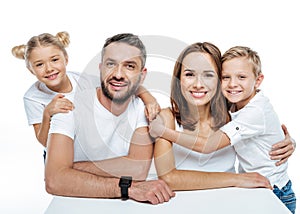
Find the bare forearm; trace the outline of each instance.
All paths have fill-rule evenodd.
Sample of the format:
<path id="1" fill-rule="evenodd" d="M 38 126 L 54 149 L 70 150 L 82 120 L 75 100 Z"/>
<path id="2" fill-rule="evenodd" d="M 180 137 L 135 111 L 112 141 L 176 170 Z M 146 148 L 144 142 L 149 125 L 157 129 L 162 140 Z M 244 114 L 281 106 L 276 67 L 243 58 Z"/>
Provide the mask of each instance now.
<path id="1" fill-rule="evenodd" d="M 174 190 L 196 190 L 205 189 L 220 188 L 231 187 L 252 188 L 256 188 L 260 187 L 267 188 L 271 189 L 272 188 L 267 178 L 257 173 L 247 173 L 239 174 L 223 172 L 207 172 L 184 170 L 174 170 L 166 175 L 160 177 Z"/>
<path id="2" fill-rule="evenodd" d="M 236 174 L 232 173 L 223 173 L 213 172 L 215 173 L 207 172 L 196 171 L 186 170 L 173 170 L 172 172 L 167 174 L 167 175 L 162 176 L 161 179 L 165 180 L 167 184 L 171 187 L 171 189 L 175 191 L 178 190 L 196 190 L 207 189 L 218 188 L 231 187 L 236 186 Z"/>
<path id="3" fill-rule="evenodd" d="M 184 147 L 200 153 L 204 153 L 207 154 L 216 151 L 225 147 L 226 146 L 230 145 L 230 142 L 228 138 L 224 135 L 222 131 L 220 131 L 212 132 L 210 136 L 208 137 L 201 136 L 193 134 L 189 134 L 184 132 L 179 132 L 172 129 L 166 128 L 162 136 L 164 138 L 175 143 Z"/>
<path id="4" fill-rule="evenodd" d="M 52 176 L 46 176 L 46 188 L 48 193 L 56 195 L 76 197 L 83 197 L 104 198 L 109 198 L 120 197 L 120 191 L 118 185 L 118 178 L 106 178 L 73 169 L 66 169 L 60 170 Z"/>
<path id="5" fill-rule="evenodd" d="M 46 115 L 44 115 L 43 118 L 42 123 L 38 125 L 37 124 L 35 128 L 36 136 L 37 140 L 45 147 L 47 147 L 47 142 L 49 129 L 50 127 L 50 117 Z"/>
<path id="6" fill-rule="evenodd" d="M 134 180 L 144 180 L 146 179 L 151 161 L 149 160 L 134 160 L 123 157 L 119 157 L 121 158 L 110 159 L 101 161 L 91 162 L 80 162 L 74 163 L 73 167 L 76 169 L 87 172 L 97 175 L 107 177 L 120 177 L 125 175 L 129 175 L 133 177 Z"/>

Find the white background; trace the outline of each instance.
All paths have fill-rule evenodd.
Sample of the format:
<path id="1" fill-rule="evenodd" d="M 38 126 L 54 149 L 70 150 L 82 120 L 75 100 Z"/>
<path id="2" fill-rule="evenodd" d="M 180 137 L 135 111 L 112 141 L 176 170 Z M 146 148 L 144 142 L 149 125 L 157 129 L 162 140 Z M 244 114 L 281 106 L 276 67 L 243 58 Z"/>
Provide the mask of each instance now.
<path id="1" fill-rule="evenodd" d="M 69 61 L 68 70 L 82 71 L 90 60 L 100 51 L 105 39 L 117 33 L 130 32 L 139 35 L 161 35 L 175 38 L 187 43 L 209 41 L 218 46 L 222 52 L 235 45 L 242 45 L 249 46 L 258 52 L 261 57 L 265 79 L 262 85 L 263 90 L 270 98 L 282 122 L 286 124 L 291 134 L 299 144 L 300 138 L 298 128 L 299 116 L 297 102 L 300 72 L 299 60 L 300 36 L 299 25 L 300 15 L 297 0 L 273 1 L 254 0 L 250 1 L 218 1 L 214 0 L 200 1 L 164 1 L 160 0 L 142 1 L 119 0 L 109 1 L 68 1 L 57 0 L 47 1 L 30 0 L 24 1 L 11 0 L 0 2 L 0 60 L 1 70 L 0 89 L 1 93 L 0 146 L 0 213 L 44 213 L 53 196 L 47 194 L 44 190 L 42 148 L 35 139 L 33 128 L 28 126 L 22 100 L 23 94 L 36 79 L 25 67 L 24 61 L 14 58 L 11 53 L 11 48 L 16 45 L 24 44 L 33 36 L 46 32 L 54 34 L 60 31 L 69 31 L 71 38 L 71 44 L 67 50 L 69 54 Z M 299 161 L 299 150 L 289 159 L 289 174 L 293 183 L 296 194 L 300 196 L 299 170 L 296 166 Z M 298 202 L 298 214 L 300 209 Z"/>

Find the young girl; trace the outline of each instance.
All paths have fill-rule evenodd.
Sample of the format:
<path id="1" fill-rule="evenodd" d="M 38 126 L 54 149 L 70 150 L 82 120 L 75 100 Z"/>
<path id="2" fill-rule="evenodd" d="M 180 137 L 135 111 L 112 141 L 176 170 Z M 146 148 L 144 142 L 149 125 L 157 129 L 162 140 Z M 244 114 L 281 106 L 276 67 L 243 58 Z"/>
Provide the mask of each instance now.
<path id="1" fill-rule="evenodd" d="M 27 91 L 24 96 L 24 105 L 29 125 L 33 125 L 37 140 L 45 147 L 47 146 L 47 140 L 51 117 L 57 113 L 66 113 L 74 109 L 74 107 L 72 102 L 76 86 L 78 83 L 80 77 L 80 73 L 76 72 L 67 71 L 66 67 L 68 63 L 68 55 L 66 49 L 70 42 L 69 35 L 67 32 L 59 32 L 54 36 L 48 33 L 44 33 L 33 37 L 24 45 L 17 46 L 12 49 L 12 53 L 16 58 L 24 59 L 28 70 L 38 79 Z M 144 88 L 140 87 L 137 94 L 142 98 L 146 106 L 145 113 L 150 122 L 153 119 L 160 109 L 160 108 L 154 97 Z"/>
<path id="2" fill-rule="evenodd" d="M 58 112 L 65 113 L 75 108 L 70 100 L 74 93 L 75 87 L 80 76 L 80 74 L 76 72 L 67 72 L 66 67 L 68 63 L 68 55 L 65 48 L 69 45 L 69 34 L 66 32 L 60 32 L 55 36 L 45 33 L 33 37 L 24 45 L 17 46 L 12 49 L 12 52 L 15 57 L 26 60 L 25 61 L 27 69 L 38 79 L 27 91 L 24 96 L 24 105 L 29 125 L 33 125 L 37 140 L 45 147 L 46 147 L 47 140 L 51 117 Z"/>

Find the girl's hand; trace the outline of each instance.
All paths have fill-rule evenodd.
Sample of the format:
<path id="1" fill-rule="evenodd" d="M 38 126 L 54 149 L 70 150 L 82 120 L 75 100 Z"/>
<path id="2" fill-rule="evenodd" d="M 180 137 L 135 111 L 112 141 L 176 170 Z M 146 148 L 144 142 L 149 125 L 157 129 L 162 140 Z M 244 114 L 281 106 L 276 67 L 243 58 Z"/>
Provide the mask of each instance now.
<path id="1" fill-rule="evenodd" d="M 74 107 L 73 103 L 66 98 L 65 98 L 63 94 L 57 94 L 52 100 L 45 108 L 44 113 L 48 114 L 49 117 L 52 117 L 54 114 L 59 113 L 67 113 L 72 110 L 74 109 Z"/>

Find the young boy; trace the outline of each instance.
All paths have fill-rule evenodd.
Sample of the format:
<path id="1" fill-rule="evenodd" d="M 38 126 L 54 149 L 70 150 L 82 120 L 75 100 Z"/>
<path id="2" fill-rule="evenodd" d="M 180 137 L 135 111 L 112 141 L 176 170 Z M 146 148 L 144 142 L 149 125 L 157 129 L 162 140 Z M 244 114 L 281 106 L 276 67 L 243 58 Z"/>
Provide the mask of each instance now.
<path id="1" fill-rule="evenodd" d="M 232 121 L 223 126 L 220 130 L 229 138 L 230 144 L 234 146 L 239 160 L 241 172 L 245 172 L 256 171 L 268 178 L 274 188 L 273 191 L 277 196 L 289 209 L 293 213 L 295 213 L 296 199 L 287 172 L 287 162 L 279 166 L 275 166 L 275 161 L 271 161 L 269 157 L 269 152 L 273 144 L 283 139 L 284 135 L 281 128 L 281 124 L 276 113 L 273 108 L 269 100 L 258 88 L 263 80 L 264 76 L 261 71 L 261 62 L 257 53 L 248 47 L 236 46 L 226 51 L 222 57 L 222 90 L 224 95 L 231 104 L 230 111 Z"/>

